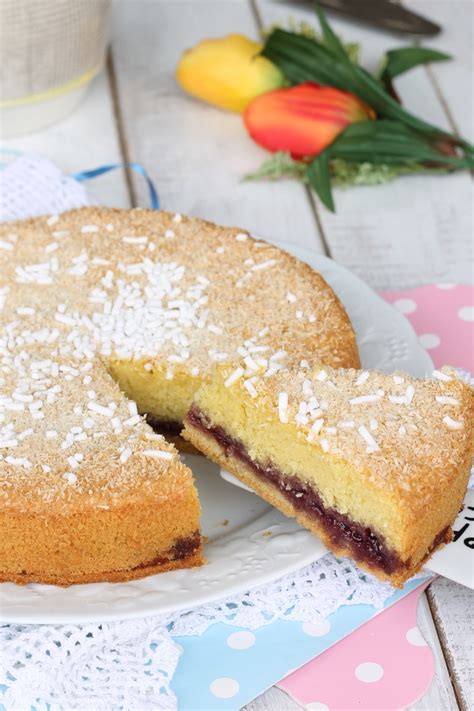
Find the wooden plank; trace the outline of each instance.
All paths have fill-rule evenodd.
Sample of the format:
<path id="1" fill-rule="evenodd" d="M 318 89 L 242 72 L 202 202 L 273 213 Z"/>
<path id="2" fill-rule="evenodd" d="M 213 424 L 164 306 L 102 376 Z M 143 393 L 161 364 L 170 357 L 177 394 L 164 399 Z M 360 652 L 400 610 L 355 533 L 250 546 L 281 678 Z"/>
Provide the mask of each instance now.
<path id="1" fill-rule="evenodd" d="M 420 700 L 411 707 L 411 711 L 455 711 L 459 708 L 445 659 L 438 635 L 438 631 L 433 619 L 427 597 L 427 592 L 420 597 L 417 613 L 417 624 L 424 638 L 429 645 L 433 653 L 435 661 L 435 673 L 430 687 Z"/>
<path id="2" fill-rule="evenodd" d="M 472 86 L 473 66 L 473 4 L 468 0 L 409 0 L 407 6 L 429 17 L 441 25 L 442 31 L 438 36 L 427 39 L 423 44 L 453 55 L 454 61 L 431 64 L 430 72 L 452 121 L 454 128 L 464 137 L 474 142 L 474 107 Z"/>
<path id="3" fill-rule="evenodd" d="M 200 216 L 227 225 L 238 225 L 275 242 L 285 241 L 309 246 L 322 251 L 312 208 L 303 188 L 295 183 L 242 183 L 242 178 L 258 166 L 264 155 L 247 136 L 240 116 L 224 112 L 194 100 L 184 94 L 174 80 L 174 71 L 182 51 L 206 37 L 222 36 L 230 32 L 242 32 L 250 36 L 257 36 L 255 19 L 247 2 L 236 0 L 221 2 L 214 0 L 176 2 L 158 0 L 138 4 L 134 2 L 117 3 L 113 36 L 113 58 L 125 131 L 130 159 L 142 162 L 156 181 L 163 208 Z M 134 185 L 142 202 L 145 188 L 135 180 Z"/>
<path id="4" fill-rule="evenodd" d="M 283 691 L 277 687 L 273 687 L 266 692 L 258 697 L 241 709 L 241 711 L 301 711 L 302 707 Z"/>
<path id="5" fill-rule="evenodd" d="M 443 176 L 427 176 L 405 177 L 381 186 L 352 188 L 335 191 L 337 213 L 333 215 L 318 203 L 318 213 L 331 254 L 336 260 L 349 267 L 377 289 L 398 289 L 435 281 L 471 281 L 473 266 L 472 237 L 472 217 L 467 207 L 472 201 L 472 182 L 467 172 Z M 449 129 L 449 123 L 443 108 L 424 68 L 419 68 L 398 79 L 397 86 L 406 106 L 417 115 Z M 333 16 L 330 23 L 345 40 L 361 42 L 362 62 L 367 68 L 374 68 L 385 50 L 404 44 L 401 38 L 345 21 Z M 257 5 L 264 24 L 269 25 L 274 22 L 287 22 L 289 16 L 314 23 L 312 11 L 264 0 L 258 0 Z"/>
<path id="6" fill-rule="evenodd" d="M 74 112 L 63 120 L 41 131 L 27 135 L 2 141 L 2 147 L 14 148 L 24 152 L 35 152 L 44 154 L 57 164 L 60 169 L 67 174 L 96 167 L 103 164 L 121 162 L 122 158 L 119 144 L 111 94 L 106 73 L 102 72 L 92 83 L 84 99 Z M 87 184 L 87 190 L 98 203 L 118 207 L 130 207 L 129 195 L 123 171 L 118 170 L 93 180 Z"/>
<path id="7" fill-rule="evenodd" d="M 442 646 L 460 706 L 465 711 L 472 708 L 474 697 L 474 592 L 462 586 L 442 578 L 438 578 L 432 585 L 428 592 L 428 597 Z"/>

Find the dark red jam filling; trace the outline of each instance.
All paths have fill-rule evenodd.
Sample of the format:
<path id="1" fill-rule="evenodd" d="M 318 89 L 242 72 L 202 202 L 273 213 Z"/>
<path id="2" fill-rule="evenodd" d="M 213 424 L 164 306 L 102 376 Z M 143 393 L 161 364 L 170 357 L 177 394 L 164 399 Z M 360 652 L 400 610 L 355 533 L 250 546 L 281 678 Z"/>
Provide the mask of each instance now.
<path id="1" fill-rule="evenodd" d="M 178 539 L 171 551 L 171 556 L 173 560 L 180 560 L 194 554 L 199 548 L 201 544 L 201 535 L 199 531 L 197 531 L 190 537 Z"/>
<path id="2" fill-rule="evenodd" d="M 228 457 L 236 457 L 252 470 L 258 477 L 271 483 L 296 509 L 315 519 L 323 528 L 334 546 L 346 549 L 354 559 L 380 569 L 389 575 L 408 567 L 409 563 L 402 561 L 396 553 L 388 548 L 382 536 L 374 532 L 371 528 L 355 522 L 345 515 L 332 508 L 325 507 L 321 498 L 315 489 L 295 476 L 285 475 L 271 464 L 264 465 L 253 460 L 242 443 L 228 435 L 223 428 L 211 424 L 207 417 L 194 406 L 187 415 L 186 420 L 194 427 L 211 435 Z M 436 548 L 448 535 L 449 527 L 440 533 L 433 544 L 432 549 Z"/>
<path id="3" fill-rule="evenodd" d="M 194 555 L 201 545 L 201 536 L 199 531 L 197 531 L 191 536 L 178 539 L 166 557 L 159 556 L 152 560 L 141 564 L 135 567 L 134 570 L 143 568 L 154 567 L 160 565 L 164 565 L 171 561 L 182 560 Z"/>
<path id="4" fill-rule="evenodd" d="M 146 414 L 146 419 L 147 423 L 151 426 L 153 430 L 159 434 L 174 436 L 180 435 L 184 425 L 180 422 L 168 420 L 164 420 L 157 418 L 150 414 Z"/>

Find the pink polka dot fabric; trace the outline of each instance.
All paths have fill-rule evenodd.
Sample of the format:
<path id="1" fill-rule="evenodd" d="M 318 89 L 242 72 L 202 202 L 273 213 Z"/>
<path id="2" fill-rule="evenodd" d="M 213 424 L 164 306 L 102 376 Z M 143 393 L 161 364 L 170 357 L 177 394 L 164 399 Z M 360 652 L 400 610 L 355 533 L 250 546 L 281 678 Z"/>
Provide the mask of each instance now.
<path id="1" fill-rule="evenodd" d="M 474 287 L 466 285 L 438 284 L 425 286 L 402 292 L 385 292 L 380 295 L 406 316 L 416 331 L 421 345 L 427 350 L 436 367 L 448 365 L 474 372 Z"/>
<path id="2" fill-rule="evenodd" d="M 434 671 L 433 655 L 416 626 L 416 608 L 425 584 L 392 607 L 375 617 L 352 634 L 283 680 L 279 685 L 308 711 L 345 711 L 356 709 L 367 711 L 393 711 L 406 708 L 417 701 L 429 687 Z M 439 284 L 421 287 L 401 292 L 387 292 L 380 294 L 409 320 L 417 333 L 420 343 L 428 352 L 437 368 L 447 364 L 474 373 L 474 287 L 465 285 Z"/>
<path id="3" fill-rule="evenodd" d="M 280 682 L 278 686 L 284 690 L 308 711 L 347 711 L 355 709 L 366 711 L 398 711 L 416 702 L 428 689 L 434 673 L 434 657 L 417 627 L 416 614 L 418 601 L 427 584 L 418 588 L 386 611 L 381 613 L 343 640 Z"/>

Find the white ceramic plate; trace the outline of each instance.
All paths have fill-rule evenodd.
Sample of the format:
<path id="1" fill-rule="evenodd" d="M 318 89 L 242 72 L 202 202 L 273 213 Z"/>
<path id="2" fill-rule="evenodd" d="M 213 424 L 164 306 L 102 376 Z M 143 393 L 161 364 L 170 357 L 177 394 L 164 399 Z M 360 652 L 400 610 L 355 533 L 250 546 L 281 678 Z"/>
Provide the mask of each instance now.
<path id="1" fill-rule="evenodd" d="M 64 588 L 34 584 L 21 587 L 11 583 L 0 584 L 0 618 L 6 622 L 33 623 L 73 623 L 122 619 L 158 614 L 194 607 L 263 584 L 320 558 L 327 551 L 316 538 L 254 495 L 221 479 L 218 467 L 201 457 L 188 455 L 185 459 L 195 474 L 203 511 L 203 534 L 209 538 L 206 548 L 208 564 L 198 569 L 176 571 L 125 583 L 103 583 L 80 585 Z M 403 369 L 416 376 L 422 376 L 432 371 L 430 358 L 418 343 L 416 336 L 408 321 L 353 274 L 330 259 L 305 249 L 281 245 L 321 272 L 345 305 L 356 331 L 363 366 L 388 371 Z"/>

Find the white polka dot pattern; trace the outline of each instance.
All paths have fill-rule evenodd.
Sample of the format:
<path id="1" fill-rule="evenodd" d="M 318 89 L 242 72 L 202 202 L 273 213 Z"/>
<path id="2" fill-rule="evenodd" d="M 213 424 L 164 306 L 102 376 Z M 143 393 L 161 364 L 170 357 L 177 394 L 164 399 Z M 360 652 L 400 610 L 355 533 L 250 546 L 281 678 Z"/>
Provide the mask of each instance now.
<path id="1" fill-rule="evenodd" d="M 379 681 L 383 677 L 384 671 L 382 666 L 374 662 L 365 662 L 358 665 L 355 670 L 355 674 L 358 680 L 364 682 L 369 683 L 373 683 Z"/>
<path id="2" fill-rule="evenodd" d="M 414 646 L 427 646 L 427 643 L 423 637 L 418 627 L 414 627 L 409 629 L 406 634 L 406 638 L 409 643 Z"/>
<path id="3" fill-rule="evenodd" d="M 231 633 L 227 639 L 227 643 L 230 648 L 238 650 L 243 650 L 247 649 L 251 647 L 255 644 L 256 639 L 255 635 L 251 632 L 247 631 L 241 631 L 237 632 Z"/>
<path id="4" fill-rule="evenodd" d="M 224 699 L 231 698 L 236 695 L 239 691 L 240 686 L 236 680 L 229 677 L 222 677 L 216 679 L 212 681 L 209 688 L 211 692 L 215 697 Z"/>
<path id="5" fill-rule="evenodd" d="M 331 626 L 328 620 L 325 619 L 317 623 L 305 622 L 302 626 L 303 632 L 309 636 L 320 637 L 318 636 L 323 636 L 329 633 Z"/>
<path id="6" fill-rule="evenodd" d="M 459 318 L 464 321 L 474 321 L 474 306 L 466 306 L 459 309 L 458 314 Z"/>

